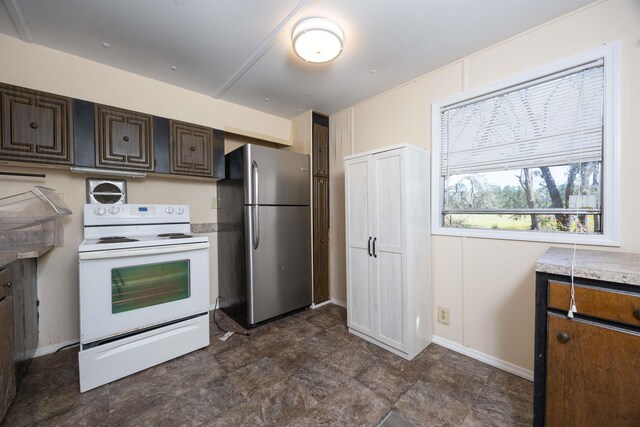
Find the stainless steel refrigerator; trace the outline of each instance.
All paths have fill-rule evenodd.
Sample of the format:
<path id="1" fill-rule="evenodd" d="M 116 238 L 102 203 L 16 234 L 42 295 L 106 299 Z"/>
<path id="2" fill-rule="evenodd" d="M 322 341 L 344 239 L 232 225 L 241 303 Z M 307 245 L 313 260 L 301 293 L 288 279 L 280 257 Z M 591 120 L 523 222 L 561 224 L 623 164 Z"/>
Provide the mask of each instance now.
<path id="1" fill-rule="evenodd" d="M 308 306 L 312 303 L 310 193 L 309 156 L 282 150 L 247 144 L 225 155 L 226 177 L 217 183 L 219 203 L 218 218 L 218 267 L 220 306 L 224 312 L 245 327 L 252 327 L 259 323 L 283 314 Z"/>

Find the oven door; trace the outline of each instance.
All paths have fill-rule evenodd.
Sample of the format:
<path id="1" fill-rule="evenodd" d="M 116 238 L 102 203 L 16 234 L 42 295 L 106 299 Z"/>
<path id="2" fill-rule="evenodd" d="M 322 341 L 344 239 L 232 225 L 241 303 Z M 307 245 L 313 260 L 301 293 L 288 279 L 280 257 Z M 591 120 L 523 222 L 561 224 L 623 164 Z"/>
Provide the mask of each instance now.
<path id="1" fill-rule="evenodd" d="M 209 308 L 209 243 L 195 243 L 191 244 L 111 250 L 80 253 L 79 267 L 81 343 L 85 344 L 128 333 L 160 324 L 207 312 Z"/>

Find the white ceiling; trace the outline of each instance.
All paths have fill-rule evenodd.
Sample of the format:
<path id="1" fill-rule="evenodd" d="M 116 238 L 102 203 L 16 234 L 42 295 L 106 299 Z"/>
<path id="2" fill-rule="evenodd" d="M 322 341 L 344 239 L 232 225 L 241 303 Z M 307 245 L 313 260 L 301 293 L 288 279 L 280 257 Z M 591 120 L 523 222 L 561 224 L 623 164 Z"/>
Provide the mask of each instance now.
<path id="1" fill-rule="evenodd" d="M 235 103 L 283 117 L 290 118 L 308 109 L 331 114 L 495 43 L 588 4 L 594 0 L 1 0 L 4 6 L 0 8 L 0 32 Z M 313 64 L 302 62 L 292 51 L 290 36 L 295 23 L 307 16 L 322 16 L 336 21 L 345 31 L 344 51 L 333 63 Z M 103 47 L 103 41 L 112 45 L 108 49 Z"/>

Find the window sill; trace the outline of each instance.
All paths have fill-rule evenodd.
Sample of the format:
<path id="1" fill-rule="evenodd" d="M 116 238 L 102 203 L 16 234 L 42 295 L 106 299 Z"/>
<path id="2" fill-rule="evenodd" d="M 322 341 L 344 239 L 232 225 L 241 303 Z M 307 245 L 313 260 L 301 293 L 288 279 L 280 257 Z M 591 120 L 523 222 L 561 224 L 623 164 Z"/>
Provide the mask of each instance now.
<path id="1" fill-rule="evenodd" d="M 492 239 L 497 240 L 507 240 L 551 243 L 572 244 L 601 246 L 620 247 L 619 241 L 607 235 L 588 235 L 576 233 L 559 233 L 543 232 L 521 231 L 495 230 L 480 229 L 452 228 L 438 226 L 433 228 L 431 235 L 453 236 Z"/>

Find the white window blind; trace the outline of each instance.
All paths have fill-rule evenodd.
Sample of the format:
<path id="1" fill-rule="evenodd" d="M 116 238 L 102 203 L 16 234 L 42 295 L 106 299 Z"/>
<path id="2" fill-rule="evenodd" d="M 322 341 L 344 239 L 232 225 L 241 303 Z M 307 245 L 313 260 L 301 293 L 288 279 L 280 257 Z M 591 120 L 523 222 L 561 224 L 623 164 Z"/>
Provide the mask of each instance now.
<path id="1" fill-rule="evenodd" d="M 440 146 L 442 176 L 558 165 L 602 160 L 603 140 L 604 70 L 602 59 L 575 68 L 486 95 L 442 108 L 440 114 L 441 123 Z"/>

